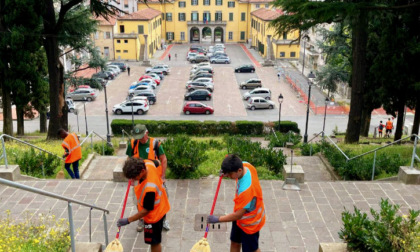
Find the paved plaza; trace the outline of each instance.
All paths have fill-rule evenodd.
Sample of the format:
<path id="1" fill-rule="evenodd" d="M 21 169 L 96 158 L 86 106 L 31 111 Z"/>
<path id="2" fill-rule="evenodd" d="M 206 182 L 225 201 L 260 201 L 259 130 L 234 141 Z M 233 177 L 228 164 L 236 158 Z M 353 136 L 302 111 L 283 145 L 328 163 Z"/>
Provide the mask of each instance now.
<path id="1" fill-rule="evenodd" d="M 341 227 L 341 214 L 344 208 L 351 209 L 355 206 L 365 211 L 370 208 L 379 209 L 379 202 L 381 198 L 389 198 L 392 203 L 400 204 L 403 213 L 407 213 L 409 208 L 420 209 L 420 187 L 397 183 L 347 182 L 307 182 L 301 185 L 302 191 L 282 191 L 282 181 L 261 181 L 266 209 L 267 221 L 260 235 L 260 246 L 262 252 L 287 251 L 318 251 L 319 242 L 339 242 L 338 233 Z M 163 251 L 170 252 L 187 252 L 203 236 L 203 232 L 194 231 L 194 219 L 196 214 L 207 214 L 210 209 L 217 183 L 217 178 L 212 179 L 188 180 L 168 180 L 171 208 L 167 216 L 171 225 L 171 230 L 163 234 Z M 20 181 L 24 184 L 97 205 L 109 209 L 111 214 L 107 215 L 110 241 L 115 237 L 116 229 L 116 222 L 121 212 L 123 197 L 127 184 L 108 181 L 97 181 L 46 180 L 42 181 Z M 0 210 L 3 215 L 5 210 L 10 209 L 13 217 L 18 221 L 26 210 L 36 214 L 50 212 L 62 218 L 67 218 L 67 203 L 31 193 L 0 185 Z M 143 233 L 136 233 L 136 224 L 132 223 L 128 226 L 122 228 L 121 239 L 126 251 L 146 252 L 150 251 L 143 241 Z M 234 182 L 230 180 L 223 180 L 215 211 L 216 214 L 230 213 L 233 209 Z M 88 241 L 89 227 L 88 215 L 89 209 L 74 204 L 74 213 L 75 225 L 78 230 L 76 241 Z M 228 251 L 230 224 L 227 224 L 227 232 L 210 232 L 209 239 L 212 251 Z M 104 227 L 100 212 L 92 211 L 92 241 L 104 244 Z M 137 211 L 130 199 L 127 206 L 127 214 L 133 214 Z"/>

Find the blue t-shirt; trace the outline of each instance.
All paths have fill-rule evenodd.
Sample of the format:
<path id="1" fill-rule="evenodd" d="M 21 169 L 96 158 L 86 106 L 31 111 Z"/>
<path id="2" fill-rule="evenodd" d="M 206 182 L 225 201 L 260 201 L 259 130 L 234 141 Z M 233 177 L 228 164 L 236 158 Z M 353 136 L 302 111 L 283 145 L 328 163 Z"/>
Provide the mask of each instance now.
<path id="1" fill-rule="evenodd" d="M 236 191 L 237 189 L 237 195 L 239 195 L 243 192 L 250 188 L 252 183 L 252 175 L 248 168 L 244 167 L 244 171 L 245 173 L 242 178 L 238 179 L 237 186 Z M 255 209 L 256 205 L 256 197 L 254 197 L 245 207 L 244 209 L 249 212 L 253 211 Z"/>

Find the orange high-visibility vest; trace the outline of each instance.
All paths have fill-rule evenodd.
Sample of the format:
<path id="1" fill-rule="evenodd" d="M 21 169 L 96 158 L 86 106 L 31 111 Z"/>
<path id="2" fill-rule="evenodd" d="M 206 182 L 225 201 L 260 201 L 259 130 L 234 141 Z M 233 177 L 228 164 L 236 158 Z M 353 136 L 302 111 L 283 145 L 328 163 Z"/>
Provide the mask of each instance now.
<path id="1" fill-rule="evenodd" d="M 149 140 L 149 151 L 147 159 L 152 160 L 158 160 L 159 158 L 156 154 L 154 149 L 155 141 L 158 141 L 153 138 L 150 137 Z M 132 157 L 140 158 L 139 153 L 138 147 L 140 142 L 138 140 L 135 146 L 134 145 L 134 139 L 131 139 L 131 147 L 133 151 L 133 153 Z M 162 166 L 161 165 L 157 167 L 160 176 L 162 176 L 163 170 Z M 160 145 L 161 144 L 157 145 L 160 146 Z M 144 158 L 143 156 L 142 158 Z"/>
<path id="2" fill-rule="evenodd" d="M 72 163 L 81 159 L 82 157 L 82 153 L 79 139 L 75 133 L 71 133 L 67 135 L 67 136 L 63 141 L 61 145 L 62 145 L 62 147 L 67 149 L 68 151 L 69 149 L 69 154 L 66 158 L 65 163 Z"/>
<path id="3" fill-rule="evenodd" d="M 155 223 L 162 219 L 165 214 L 170 210 L 170 206 L 166 191 L 163 186 L 162 178 L 158 175 L 158 171 L 152 161 L 144 160 L 146 165 L 147 175 L 145 179 L 138 185 L 134 189 L 137 199 L 138 210 L 141 211 L 143 208 L 143 204 L 144 198 L 147 192 L 154 192 L 155 194 L 154 209 L 150 211 L 144 218 L 146 223 Z"/>
<path id="4" fill-rule="evenodd" d="M 239 228 L 241 228 L 245 233 L 249 234 L 253 234 L 261 230 L 265 223 L 265 207 L 264 209 L 262 190 L 259 181 L 256 169 L 250 164 L 246 162 L 243 162 L 244 172 L 250 172 L 252 180 L 251 186 L 249 188 L 238 195 L 236 191 L 234 200 L 235 204 L 234 209 L 235 212 L 240 209 L 245 208 L 246 205 L 253 200 L 254 196 L 256 198 L 255 207 L 253 210 L 244 214 L 241 219 L 236 221 Z M 238 178 L 235 182 L 238 183 Z"/>
<path id="5" fill-rule="evenodd" d="M 393 123 L 391 121 L 387 121 L 386 124 L 386 129 L 392 129 L 393 127 Z"/>

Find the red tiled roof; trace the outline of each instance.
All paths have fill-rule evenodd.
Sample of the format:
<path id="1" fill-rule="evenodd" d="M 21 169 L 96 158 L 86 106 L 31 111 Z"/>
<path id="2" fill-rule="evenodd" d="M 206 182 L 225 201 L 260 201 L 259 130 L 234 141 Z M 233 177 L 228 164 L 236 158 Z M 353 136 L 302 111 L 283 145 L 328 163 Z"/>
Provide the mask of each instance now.
<path id="1" fill-rule="evenodd" d="M 114 26 L 116 22 L 116 17 L 114 16 L 108 16 L 108 20 L 107 21 L 104 17 L 100 16 L 96 18 L 95 18 L 98 22 L 99 20 L 99 25 L 106 26 Z"/>
<path id="2" fill-rule="evenodd" d="M 147 9 L 140 10 L 131 14 L 126 15 L 122 17 L 119 17 L 118 20 L 150 20 L 160 15 L 162 13 L 159 11 L 151 8 L 147 8 Z"/>
<path id="3" fill-rule="evenodd" d="M 266 21 L 270 21 L 275 19 L 283 14 L 283 11 L 281 10 L 274 10 L 262 8 L 259 9 L 252 12 L 251 11 L 251 15 Z"/>

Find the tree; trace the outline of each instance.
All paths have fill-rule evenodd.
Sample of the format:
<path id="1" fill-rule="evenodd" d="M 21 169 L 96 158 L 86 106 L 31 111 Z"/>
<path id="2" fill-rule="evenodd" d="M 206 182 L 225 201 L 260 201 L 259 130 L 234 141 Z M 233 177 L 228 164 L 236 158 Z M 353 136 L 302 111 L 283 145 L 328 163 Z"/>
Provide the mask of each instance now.
<path id="1" fill-rule="evenodd" d="M 46 61 L 47 63 L 45 52 L 41 47 L 35 54 L 33 64 L 39 74 L 36 81 L 36 85 L 33 85 L 31 90 L 32 98 L 31 103 L 35 109 L 39 112 L 40 124 L 40 133 L 47 133 L 47 115 L 49 102 L 48 98 L 49 88 L 48 84 L 47 75 L 48 74 L 47 70 Z"/>

